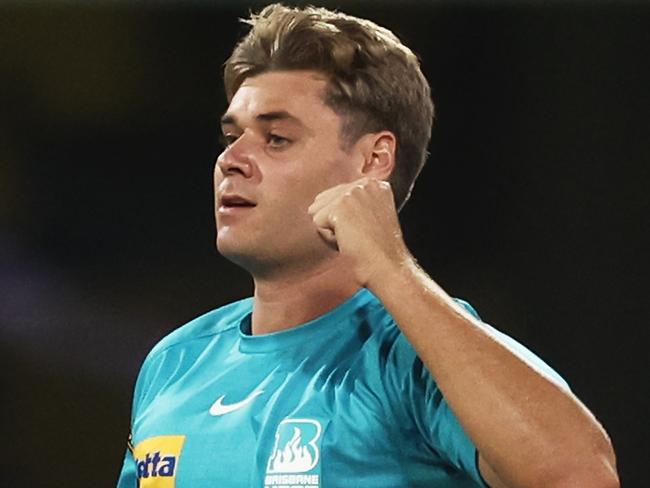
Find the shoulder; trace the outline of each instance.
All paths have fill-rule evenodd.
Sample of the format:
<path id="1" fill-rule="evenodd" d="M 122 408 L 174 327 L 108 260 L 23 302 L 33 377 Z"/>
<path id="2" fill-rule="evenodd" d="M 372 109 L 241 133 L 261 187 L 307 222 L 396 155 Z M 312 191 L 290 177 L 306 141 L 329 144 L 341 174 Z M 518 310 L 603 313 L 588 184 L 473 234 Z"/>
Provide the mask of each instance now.
<path id="1" fill-rule="evenodd" d="M 133 400 L 133 417 L 135 418 L 145 405 L 162 389 L 179 375 L 191 368 L 204 349 L 216 338 L 222 337 L 237 327 L 241 320 L 251 309 L 251 298 L 232 303 L 206 313 L 194 319 L 170 333 L 158 342 L 147 355 L 140 369 L 136 382 Z"/>
<path id="2" fill-rule="evenodd" d="M 198 340 L 210 338 L 236 328 L 243 317 L 252 310 L 252 298 L 247 298 L 223 306 L 203 314 L 176 329 L 160 340 L 152 349 L 147 356 L 147 361 L 169 349 L 188 344 Z"/>

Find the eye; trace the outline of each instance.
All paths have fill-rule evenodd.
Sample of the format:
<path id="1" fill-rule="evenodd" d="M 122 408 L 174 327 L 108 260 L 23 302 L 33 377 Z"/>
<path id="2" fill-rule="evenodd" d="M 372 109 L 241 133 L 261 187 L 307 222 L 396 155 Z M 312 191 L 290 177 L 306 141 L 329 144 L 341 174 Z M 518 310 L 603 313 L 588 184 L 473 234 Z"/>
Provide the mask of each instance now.
<path id="1" fill-rule="evenodd" d="M 286 146 L 291 143 L 291 140 L 277 134 L 269 133 L 267 137 L 267 144 L 272 148 L 282 148 Z"/>
<path id="2" fill-rule="evenodd" d="M 219 140 L 221 144 L 225 147 L 229 146 L 235 142 L 239 136 L 235 134 L 229 133 L 225 133 L 227 134 L 222 134 L 219 136 Z"/>

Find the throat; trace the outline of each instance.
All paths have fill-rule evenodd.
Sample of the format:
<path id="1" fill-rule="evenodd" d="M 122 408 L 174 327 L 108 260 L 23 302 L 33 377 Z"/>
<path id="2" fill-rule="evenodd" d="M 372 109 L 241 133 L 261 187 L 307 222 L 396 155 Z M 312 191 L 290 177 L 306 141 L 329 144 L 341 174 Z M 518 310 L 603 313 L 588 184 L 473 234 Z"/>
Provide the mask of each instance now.
<path id="1" fill-rule="evenodd" d="M 298 279 L 285 280 L 271 280 L 267 281 L 256 279 L 251 328 L 252 335 L 267 334 L 293 328 L 320 317 L 347 300 L 358 291 L 360 287 L 352 277 L 349 271 L 350 267 L 341 262 L 341 266 L 332 266 L 317 270 Z"/>

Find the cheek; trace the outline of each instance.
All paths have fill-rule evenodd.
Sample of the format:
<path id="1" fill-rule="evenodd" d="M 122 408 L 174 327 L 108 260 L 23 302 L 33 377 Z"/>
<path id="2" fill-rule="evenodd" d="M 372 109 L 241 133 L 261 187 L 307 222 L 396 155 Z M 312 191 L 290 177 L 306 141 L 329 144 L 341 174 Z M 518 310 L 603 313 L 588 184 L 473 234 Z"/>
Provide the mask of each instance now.
<path id="1" fill-rule="evenodd" d="M 341 157 L 339 158 L 330 160 L 315 180 L 314 183 L 318 189 L 318 193 L 324 191 L 342 184 L 347 184 L 360 178 L 362 176 L 354 169 L 356 168 L 352 160 Z"/>

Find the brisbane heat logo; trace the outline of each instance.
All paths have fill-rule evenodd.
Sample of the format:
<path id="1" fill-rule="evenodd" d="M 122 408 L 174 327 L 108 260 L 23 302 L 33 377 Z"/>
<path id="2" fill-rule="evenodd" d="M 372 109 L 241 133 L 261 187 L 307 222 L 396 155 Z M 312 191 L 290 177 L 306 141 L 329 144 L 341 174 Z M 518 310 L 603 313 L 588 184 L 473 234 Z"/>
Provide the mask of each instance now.
<path id="1" fill-rule="evenodd" d="M 318 421 L 311 419 L 285 419 L 278 426 L 276 431 L 274 448 L 268 460 L 264 486 L 268 488 L 275 487 L 320 487 L 320 449 L 319 445 L 322 428 Z"/>
<path id="2" fill-rule="evenodd" d="M 159 436 L 146 439 L 139 443 L 134 447 L 133 452 L 136 464 L 139 487 L 144 488 L 150 487 L 163 488 L 174 488 L 179 459 L 185 436 Z"/>

